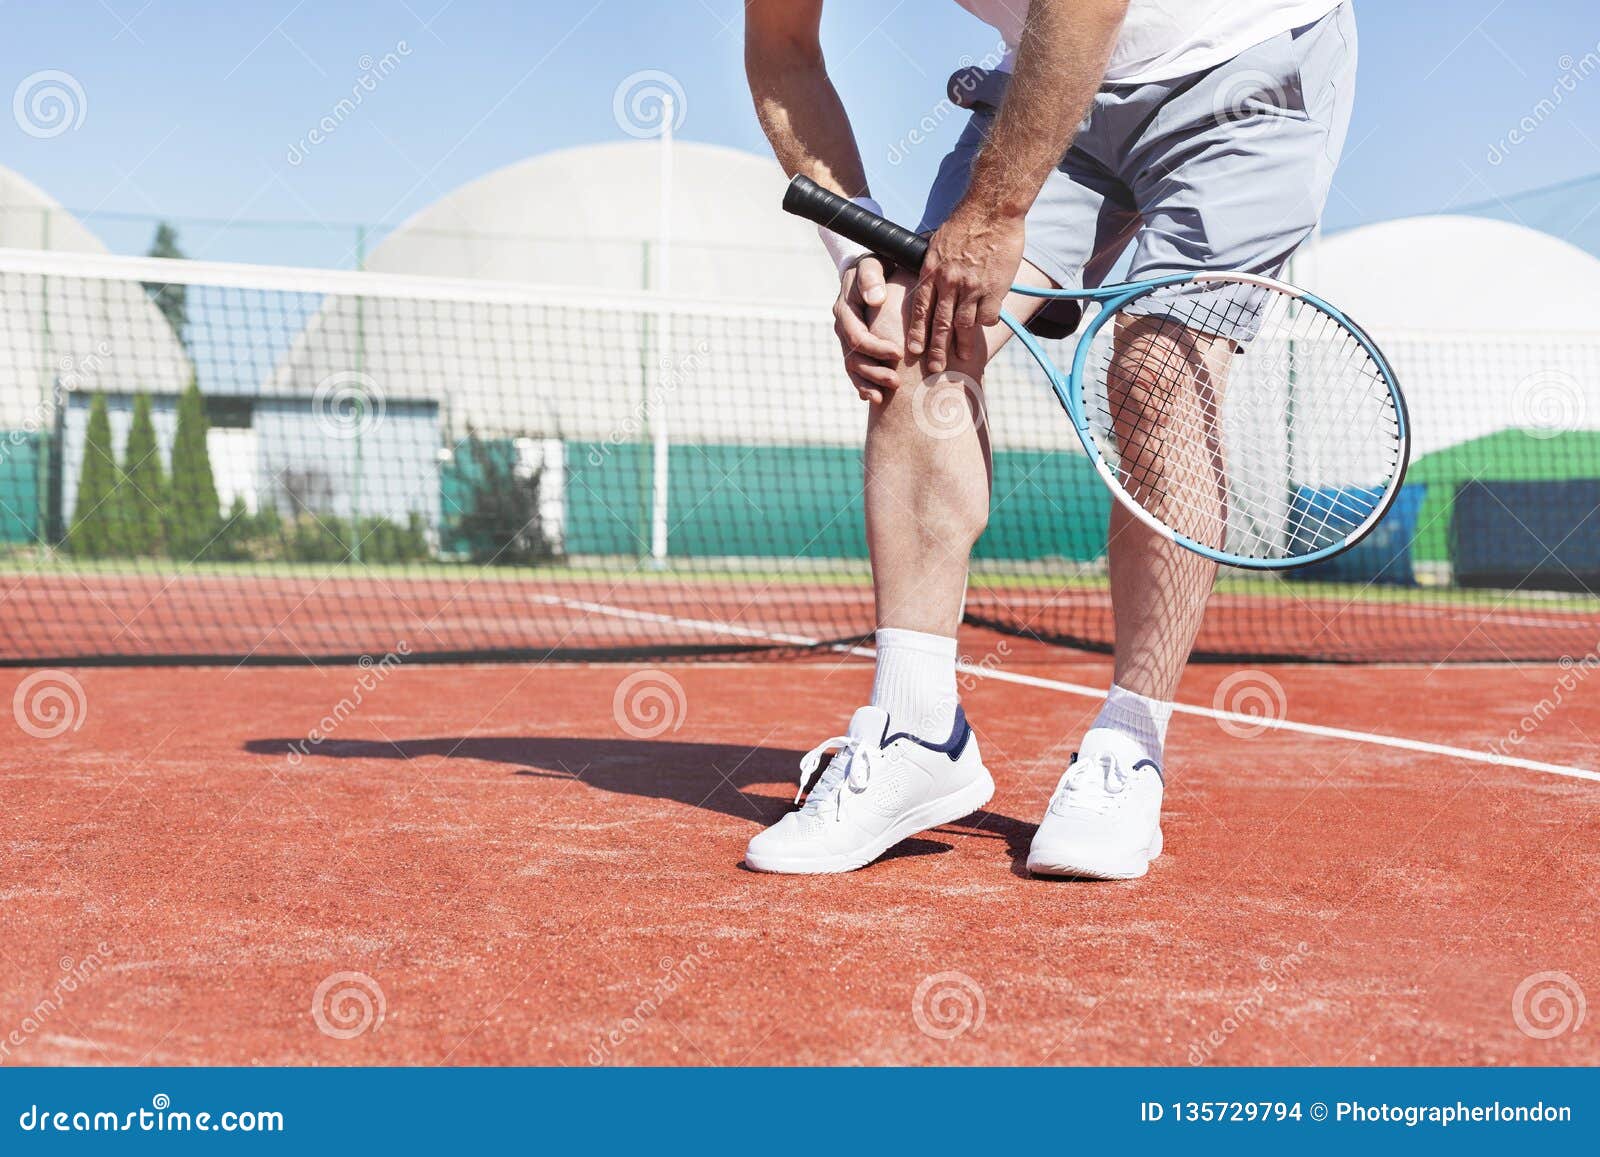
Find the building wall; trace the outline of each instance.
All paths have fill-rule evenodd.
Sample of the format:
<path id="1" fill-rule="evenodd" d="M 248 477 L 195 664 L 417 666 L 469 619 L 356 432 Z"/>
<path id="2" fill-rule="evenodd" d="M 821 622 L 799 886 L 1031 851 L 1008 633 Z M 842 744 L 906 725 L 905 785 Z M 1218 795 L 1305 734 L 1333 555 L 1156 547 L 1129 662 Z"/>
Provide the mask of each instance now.
<path id="1" fill-rule="evenodd" d="M 438 523 L 440 436 L 437 405 L 430 402 L 387 401 L 356 434 L 354 425 L 333 421 L 313 403 L 300 399 L 258 399 L 255 404 L 253 426 L 258 435 L 258 502 L 287 514 L 295 506 L 291 496 L 299 495 L 308 508 L 340 517 L 382 517 L 403 523 L 412 512 L 421 515 L 430 527 Z"/>
<path id="2" fill-rule="evenodd" d="M 313 398 L 255 400 L 250 429 L 255 433 L 255 507 L 274 506 L 285 515 L 294 508 L 290 495 L 300 495 L 311 510 L 339 517 L 381 517 L 402 523 L 413 513 L 421 515 L 429 526 L 437 525 L 439 509 L 438 453 L 440 438 L 437 406 L 431 402 L 390 402 L 356 438 L 350 428 L 329 420 Z M 83 459 L 91 395 L 69 394 L 62 437 L 64 468 L 62 478 L 64 522 L 71 524 Z M 152 395 L 152 417 L 161 453 L 168 470 L 176 427 L 176 396 Z M 132 419 L 133 396 L 107 396 L 113 444 L 120 461 Z M 213 459 L 213 471 L 221 478 L 225 470 Z"/>

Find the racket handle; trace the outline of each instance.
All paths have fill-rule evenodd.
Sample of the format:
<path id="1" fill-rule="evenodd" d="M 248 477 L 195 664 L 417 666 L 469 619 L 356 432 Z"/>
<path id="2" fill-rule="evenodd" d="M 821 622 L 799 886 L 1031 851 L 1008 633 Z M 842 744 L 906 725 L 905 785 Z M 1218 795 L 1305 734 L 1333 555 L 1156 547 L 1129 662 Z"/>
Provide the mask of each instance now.
<path id="1" fill-rule="evenodd" d="M 926 239 L 824 188 L 803 175 L 796 175 L 790 182 L 783 199 L 785 211 L 809 220 L 867 248 L 896 265 L 913 270 L 921 269 L 928 247 Z"/>

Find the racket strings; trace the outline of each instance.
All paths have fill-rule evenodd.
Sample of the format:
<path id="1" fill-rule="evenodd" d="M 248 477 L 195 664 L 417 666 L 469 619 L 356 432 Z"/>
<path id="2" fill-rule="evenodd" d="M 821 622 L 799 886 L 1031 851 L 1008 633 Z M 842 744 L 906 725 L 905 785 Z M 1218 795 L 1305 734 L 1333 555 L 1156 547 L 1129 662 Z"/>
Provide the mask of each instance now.
<path id="1" fill-rule="evenodd" d="M 1341 543 L 1365 525 L 1402 469 L 1401 419 L 1387 379 L 1369 351 L 1350 329 L 1327 312 L 1278 289 L 1241 282 L 1212 281 L 1159 289 L 1125 304 L 1100 330 L 1111 338 L 1092 353 L 1084 386 L 1093 442 L 1130 498 L 1167 527 L 1197 542 L 1248 559 L 1279 559 L 1303 556 Z"/>
<path id="2" fill-rule="evenodd" d="M 1185 327 L 1166 318 L 1141 321 L 1117 319 L 1123 355 L 1109 367 L 1107 403 L 1103 408 L 1114 443 L 1119 447 L 1119 464 L 1125 487 L 1137 503 L 1169 523 L 1182 522 L 1174 527 L 1207 545 L 1220 547 L 1215 530 L 1226 521 L 1226 483 L 1214 421 L 1205 416 L 1215 411 L 1214 391 L 1196 339 Z M 1206 467 L 1192 460 L 1197 455 L 1209 457 L 1215 484 L 1208 494 L 1199 493 Z M 1154 330 L 1129 338 L 1129 327 Z M 1184 462 L 1183 468 L 1166 469 L 1176 458 Z"/>
<path id="3" fill-rule="evenodd" d="M 1345 328 L 1319 312 L 1312 312 L 1310 325 L 1290 330 L 1287 338 L 1266 332 L 1257 339 L 1257 349 L 1272 351 L 1272 360 L 1263 378 L 1286 398 L 1283 435 L 1290 513 L 1286 528 L 1277 531 L 1270 516 L 1257 524 L 1276 531 L 1267 540 L 1251 544 L 1258 553 L 1283 539 L 1282 552 L 1288 556 L 1305 554 L 1341 542 L 1361 527 L 1398 471 L 1399 423 L 1387 385 L 1366 350 Z M 1306 491 L 1314 498 L 1297 502 L 1297 487 L 1321 473 L 1321 489 Z M 1359 462 L 1363 455 L 1370 459 L 1373 446 L 1385 457 L 1376 464 Z M 1380 437 L 1375 428 L 1381 423 L 1387 427 Z"/>
<path id="4" fill-rule="evenodd" d="M 1336 430 L 1330 422 L 1313 448 L 1312 461 L 1323 459 L 1334 452 L 1337 439 L 1343 438 L 1367 447 L 1379 447 L 1386 456 L 1383 466 L 1386 481 L 1398 473 L 1400 448 L 1399 414 L 1392 405 L 1367 406 L 1367 425 L 1358 433 Z M 1332 378 L 1346 378 L 1366 386 L 1369 395 L 1388 399 L 1387 385 L 1371 355 L 1344 327 L 1319 312 L 1314 321 L 1325 341 L 1335 342 L 1341 351 Z M 1336 490 L 1310 533 L 1302 537 L 1309 543 L 1325 541 L 1331 536 L 1343 537 L 1362 523 L 1371 510 L 1371 503 L 1359 501 L 1347 490 Z"/>

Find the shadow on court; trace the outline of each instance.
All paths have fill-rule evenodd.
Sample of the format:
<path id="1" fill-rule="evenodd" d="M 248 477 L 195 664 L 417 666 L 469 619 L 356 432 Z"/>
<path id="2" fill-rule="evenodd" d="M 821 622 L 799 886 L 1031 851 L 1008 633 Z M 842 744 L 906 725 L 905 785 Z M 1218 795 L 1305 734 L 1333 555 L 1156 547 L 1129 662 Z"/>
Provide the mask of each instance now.
<path id="1" fill-rule="evenodd" d="M 726 815 L 764 827 L 773 823 L 793 807 L 789 792 L 804 752 L 783 748 L 604 737 L 437 737 L 388 740 L 328 740 L 312 746 L 303 739 L 251 739 L 243 747 L 252 754 L 286 757 L 296 754 L 305 765 L 321 760 L 400 761 L 448 759 L 506 765 L 518 776 L 582 783 L 593 789 L 650 799 L 667 800 Z M 1017 873 L 1023 876 L 1027 848 L 1036 825 L 990 811 L 981 811 L 936 832 L 1005 840 Z M 877 862 L 949 852 L 951 844 L 922 837 L 903 841 Z M 754 792 L 747 789 L 774 785 L 781 790 Z"/>

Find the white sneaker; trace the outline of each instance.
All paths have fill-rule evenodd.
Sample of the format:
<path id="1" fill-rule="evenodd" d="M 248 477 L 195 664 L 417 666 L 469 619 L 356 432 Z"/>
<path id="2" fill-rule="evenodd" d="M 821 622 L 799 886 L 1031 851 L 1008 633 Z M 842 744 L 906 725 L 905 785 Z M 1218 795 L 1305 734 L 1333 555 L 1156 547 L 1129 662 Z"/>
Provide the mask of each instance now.
<path id="1" fill-rule="evenodd" d="M 1048 810 L 1032 842 L 1026 867 L 1036 875 L 1084 877 L 1102 879 L 1130 879 L 1145 876 L 1150 862 L 1163 850 L 1160 814 L 1164 785 L 1161 769 L 1152 759 L 1140 758 L 1133 741 L 1114 735 L 1096 739 L 1092 751 L 1076 754 L 1058 784 Z"/>
<path id="2" fill-rule="evenodd" d="M 805 804 L 750 840 L 745 865 L 756 871 L 799 874 L 848 872 L 867 865 L 898 843 L 922 831 L 955 821 L 984 806 L 993 796 L 995 786 L 979 755 L 976 739 L 959 706 L 950 738 L 937 746 L 905 733 L 889 735 L 889 718 L 882 709 L 868 706 L 856 710 L 846 735 L 829 738 L 803 757 L 797 804 L 805 796 Z M 805 785 L 820 764 L 823 754 L 834 748 L 838 752 L 806 795 Z"/>

